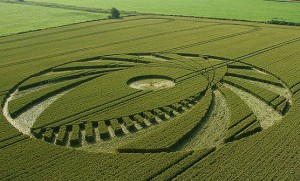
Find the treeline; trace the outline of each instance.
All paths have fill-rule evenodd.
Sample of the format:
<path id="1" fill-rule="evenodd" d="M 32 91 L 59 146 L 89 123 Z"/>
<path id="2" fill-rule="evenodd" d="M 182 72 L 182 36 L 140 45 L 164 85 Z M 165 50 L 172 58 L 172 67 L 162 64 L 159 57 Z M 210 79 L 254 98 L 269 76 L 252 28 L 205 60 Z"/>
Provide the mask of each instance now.
<path id="1" fill-rule="evenodd" d="M 300 26 L 300 22 L 298 23 L 294 22 L 290 22 L 281 20 L 274 19 L 272 20 L 267 22 L 267 23 L 274 24 L 284 25 L 293 26 Z"/>

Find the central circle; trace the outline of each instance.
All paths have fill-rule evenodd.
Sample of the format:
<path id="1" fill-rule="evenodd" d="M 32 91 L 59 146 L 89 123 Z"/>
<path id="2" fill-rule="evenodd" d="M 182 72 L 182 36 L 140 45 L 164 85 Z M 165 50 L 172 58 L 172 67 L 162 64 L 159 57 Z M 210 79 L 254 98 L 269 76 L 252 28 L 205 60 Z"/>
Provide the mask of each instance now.
<path id="1" fill-rule="evenodd" d="M 171 78 L 166 76 L 158 75 L 144 75 L 146 76 L 141 76 L 135 77 L 130 79 L 127 83 L 129 86 L 129 87 L 142 90 L 156 90 L 168 88 L 175 86 L 175 81 Z"/>

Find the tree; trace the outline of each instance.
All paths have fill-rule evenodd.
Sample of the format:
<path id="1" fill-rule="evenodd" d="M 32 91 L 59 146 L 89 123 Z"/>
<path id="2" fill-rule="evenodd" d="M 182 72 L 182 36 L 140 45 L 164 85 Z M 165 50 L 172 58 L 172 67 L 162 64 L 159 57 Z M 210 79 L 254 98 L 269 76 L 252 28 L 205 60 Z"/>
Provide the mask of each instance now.
<path id="1" fill-rule="evenodd" d="M 111 13 L 110 18 L 115 19 L 116 19 L 120 18 L 120 14 L 119 10 L 114 7 L 111 9 Z"/>

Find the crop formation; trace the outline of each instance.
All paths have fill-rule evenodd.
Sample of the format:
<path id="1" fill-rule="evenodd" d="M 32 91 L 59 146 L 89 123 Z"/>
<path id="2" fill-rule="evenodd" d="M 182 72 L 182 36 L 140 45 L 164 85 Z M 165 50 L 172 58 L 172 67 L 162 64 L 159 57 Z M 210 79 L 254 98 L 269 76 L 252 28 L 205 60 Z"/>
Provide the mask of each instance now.
<path id="1" fill-rule="evenodd" d="M 2 113 L 0 124 L 0 171 L 0 180 L 43 179 L 158 180 L 215 179 L 241 179 L 246 177 L 256 179 L 295 179 L 300 174 L 297 169 L 299 165 L 299 137 L 300 65 L 299 59 L 300 51 L 300 28 L 296 27 L 182 17 L 160 16 L 129 16 L 120 20 L 106 20 L 84 23 L 0 38 L 1 72 L 1 82 L 0 93 L 2 101 Z"/>

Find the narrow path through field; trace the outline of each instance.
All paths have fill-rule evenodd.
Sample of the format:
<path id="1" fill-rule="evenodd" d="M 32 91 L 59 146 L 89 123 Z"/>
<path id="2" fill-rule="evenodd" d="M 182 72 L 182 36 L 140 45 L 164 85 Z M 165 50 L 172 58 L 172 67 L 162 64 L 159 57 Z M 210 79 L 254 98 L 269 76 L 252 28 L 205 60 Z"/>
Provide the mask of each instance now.
<path id="1" fill-rule="evenodd" d="M 256 116 L 258 121 L 260 121 L 261 126 L 263 129 L 267 129 L 268 128 L 274 124 L 280 121 L 283 117 L 283 116 L 271 107 L 261 100 L 257 98 L 251 94 L 244 91 L 233 86 L 226 84 L 224 84 L 225 86 L 234 92 L 246 103 Z"/>

